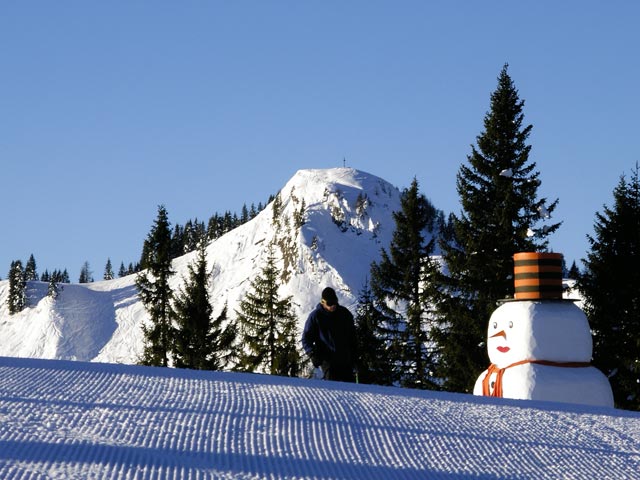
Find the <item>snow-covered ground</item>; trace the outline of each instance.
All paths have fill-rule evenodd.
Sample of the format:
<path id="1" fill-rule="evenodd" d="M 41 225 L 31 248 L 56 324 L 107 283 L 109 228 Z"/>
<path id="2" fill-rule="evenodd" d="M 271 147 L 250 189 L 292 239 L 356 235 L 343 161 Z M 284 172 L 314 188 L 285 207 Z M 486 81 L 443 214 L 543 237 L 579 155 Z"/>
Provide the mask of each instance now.
<path id="1" fill-rule="evenodd" d="M 503 478 L 524 479 L 640 479 L 640 413 L 596 407 L 491 398 L 258 375 L 215 372 L 201 372 L 124 365 L 0 357 L 0 478 L 5 479 L 238 479 L 286 478 L 347 479 Z"/>

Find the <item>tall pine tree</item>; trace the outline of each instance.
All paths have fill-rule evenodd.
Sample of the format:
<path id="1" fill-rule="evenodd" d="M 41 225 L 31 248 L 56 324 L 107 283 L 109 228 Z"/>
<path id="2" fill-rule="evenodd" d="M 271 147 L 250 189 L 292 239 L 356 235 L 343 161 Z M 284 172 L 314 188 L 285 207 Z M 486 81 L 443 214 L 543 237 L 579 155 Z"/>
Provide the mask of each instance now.
<path id="1" fill-rule="evenodd" d="M 165 207 L 161 205 L 158 209 L 158 214 L 151 231 L 145 241 L 144 254 L 141 263 L 147 269 L 136 275 L 136 285 L 139 291 L 139 296 L 142 302 L 150 316 L 150 324 L 142 327 L 145 340 L 143 355 L 141 363 L 145 365 L 160 366 L 168 366 L 172 347 L 172 321 L 174 317 L 172 306 L 173 293 L 168 281 L 174 273 L 171 264 L 170 250 L 171 246 L 171 236 L 170 225 Z"/>
<path id="2" fill-rule="evenodd" d="M 484 118 L 484 130 L 477 138 L 477 149 L 474 145 L 467 164 L 461 166 L 457 175 L 457 190 L 463 209 L 459 216 L 452 215 L 453 240 L 441 243 L 448 272 L 440 281 L 444 297 L 439 306 L 442 322 L 435 335 L 442 351 L 439 373 L 446 389 L 463 392 L 471 392 L 476 377 L 488 364 L 485 340 L 487 324 L 498 300 L 513 296 L 513 255 L 518 252 L 545 250 L 547 245 L 546 237 L 557 229 L 560 223 L 537 227 L 538 222 L 549 218 L 558 200 L 548 205 L 545 198 L 537 199 L 537 191 L 540 185 L 539 173 L 535 171 L 535 163 L 529 161 L 530 146 L 525 144 L 533 126 L 524 124 L 523 101 L 519 97 L 505 64 L 498 78 L 498 86 L 491 96 L 491 108 Z"/>
<path id="3" fill-rule="evenodd" d="M 359 295 L 355 322 L 358 357 L 357 362 L 358 382 L 365 384 L 392 385 L 394 377 L 392 363 L 389 356 L 387 347 L 390 343 L 389 329 L 384 327 L 386 318 L 376 304 L 375 298 L 367 281 Z"/>
<path id="4" fill-rule="evenodd" d="M 640 184 L 637 164 L 628 182 L 623 175 L 613 193 L 614 201 L 612 207 L 604 207 L 603 213 L 597 213 L 593 237 L 589 236 L 590 250 L 584 263 L 585 269 L 578 282 L 578 286 L 585 299 L 584 308 L 593 331 L 593 363 L 608 376 L 614 395 L 616 405 L 621 408 L 640 410 Z"/>
<path id="5" fill-rule="evenodd" d="M 395 370 L 395 377 L 401 386 L 413 388 L 435 388 L 435 365 L 436 359 L 433 342 L 430 337 L 430 331 L 434 323 L 433 299 L 427 294 L 432 292 L 430 285 L 433 281 L 437 266 L 431 257 L 435 247 L 435 237 L 434 233 L 438 213 L 432 205 L 419 191 L 418 183 L 415 178 L 410 187 L 403 192 L 401 199 L 401 210 L 393 213 L 396 226 L 388 252 L 383 248 L 381 262 L 372 264 L 371 273 L 371 284 L 373 293 L 381 306 L 389 327 L 393 332 L 389 351 Z"/>
<path id="6" fill-rule="evenodd" d="M 296 318 L 292 312 L 292 297 L 281 299 L 278 292 L 280 272 L 276 265 L 274 246 L 270 244 L 266 263 L 261 272 L 251 283 L 251 289 L 240 303 L 240 309 L 236 312 L 240 339 L 239 343 L 245 350 L 239 353 L 239 369 L 245 371 L 263 371 L 270 374 L 286 376 L 298 376 L 301 369 L 301 356 L 297 347 L 297 333 Z"/>
<path id="7" fill-rule="evenodd" d="M 175 298 L 174 309 L 176 316 L 176 324 L 174 350 L 174 362 L 176 367 L 204 370 L 219 370 L 228 364 L 233 352 L 233 345 L 235 338 L 235 330 L 233 325 L 227 325 L 227 309 L 226 304 L 220 315 L 213 319 L 213 307 L 210 302 L 209 293 L 209 280 L 204 239 L 198 246 L 198 254 L 195 264 L 188 267 L 189 276 L 183 288 Z"/>

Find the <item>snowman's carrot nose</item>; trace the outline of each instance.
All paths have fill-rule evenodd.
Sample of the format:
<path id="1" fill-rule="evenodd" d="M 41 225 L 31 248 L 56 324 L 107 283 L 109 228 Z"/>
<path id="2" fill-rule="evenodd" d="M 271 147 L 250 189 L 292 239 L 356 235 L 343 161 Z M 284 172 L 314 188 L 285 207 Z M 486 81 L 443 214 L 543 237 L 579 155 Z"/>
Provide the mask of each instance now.
<path id="1" fill-rule="evenodd" d="M 506 340 L 506 334 L 504 330 L 501 330 L 501 331 L 491 336 L 490 338 L 500 337 L 501 336 L 505 338 Z"/>

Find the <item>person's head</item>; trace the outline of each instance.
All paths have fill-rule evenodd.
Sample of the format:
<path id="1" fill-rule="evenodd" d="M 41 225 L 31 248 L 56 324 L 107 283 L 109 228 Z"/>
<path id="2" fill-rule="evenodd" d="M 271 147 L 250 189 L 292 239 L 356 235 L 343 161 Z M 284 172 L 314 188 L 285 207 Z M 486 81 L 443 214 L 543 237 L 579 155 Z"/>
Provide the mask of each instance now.
<path id="1" fill-rule="evenodd" d="M 326 310 L 331 311 L 335 311 L 337 307 L 338 303 L 338 299 L 336 293 L 334 289 L 330 287 L 326 287 L 322 292 L 321 304 Z"/>

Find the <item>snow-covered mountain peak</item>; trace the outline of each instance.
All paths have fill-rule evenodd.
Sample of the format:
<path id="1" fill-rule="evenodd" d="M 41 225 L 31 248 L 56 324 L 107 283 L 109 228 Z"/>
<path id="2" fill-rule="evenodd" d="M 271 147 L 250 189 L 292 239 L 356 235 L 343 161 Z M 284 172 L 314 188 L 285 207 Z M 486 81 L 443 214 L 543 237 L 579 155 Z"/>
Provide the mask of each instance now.
<path id="1" fill-rule="evenodd" d="M 208 248 L 208 260 L 212 269 L 212 297 L 225 298 L 232 304 L 245 293 L 251 280 L 260 272 L 270 246 L 274 247 L 283 275 L 282 295 L 293 295 L 296 304 L 307 307 L 314 303 L 325 286 L 331 286 L 342 292 L 347 304 L 353 303 L 368 274 L 371 262 L 379 258 L 381 248 L 388 245 L 394 228 L 392 213 L 400 207 L 400 194 L 398 189 L 378 177 L 350 168 L 337 168 L 324 170 L 299 170 L 282 188 L 275 199 L 255 218 L 212 243 Z"/>
<path id="2" fill-rule="evenodd" d="M 350 168 L 336 168 L 324 170 L 299 170 L 283 189 L 285 196 L 289 191 L 289 197 L 294 201 L 299 198 L 297 192 L 304 191 L 304 197 L 310 216 L 329 213 L 333 222 L 343 231 L 350 230 L 360 234 L 366 231 L 375 234 L 378 227 L 388 222 L 388 210 L 390 205 L 397 209 L 399 205 L 399 193 L 398 189 L 379 177 Z"/>
<path id="3" fill-rule="evenodd" d="M 341 303 L 353 309 L 360 291 L 369 275 L 371 263 L 380 259 L 381 248 L 388 248 L 395 226 L 392 213 L 400 208 L 400 191 L 379 177 L 350 168 L 300 170 L 287 182 L 273 201 L 253 219 L 210 243 L 207 248 L 207 262 L 211 272 L 210 295 L 215 315 L 227 304 L 229 316 L 234 316 L 241 300 L 251 288 L 251 280 L 262 272 L 270 247 L 274 250 L 282 276 L 281 296 L 291 296 L 300 327 L 319 300 L 322 289 L 331 285 L 338 293 Z M 28 309 L 14 315 L 7 314 L 8 281 L 0 281 L 0 355 L 69 359 L 115 363 L 136 363 L 144 345 L 140 326 L 149 317 L 136 295 L 135 275 L 113 280 L 64 286 L 55 302 L 46 297 L 46 285 L 34 282 Z M 172 289 L 178 290 L 188 274 L 188 265 L 196 260 L 193 252 L 173 260 L 175 274 L 171 282 Z"/>

